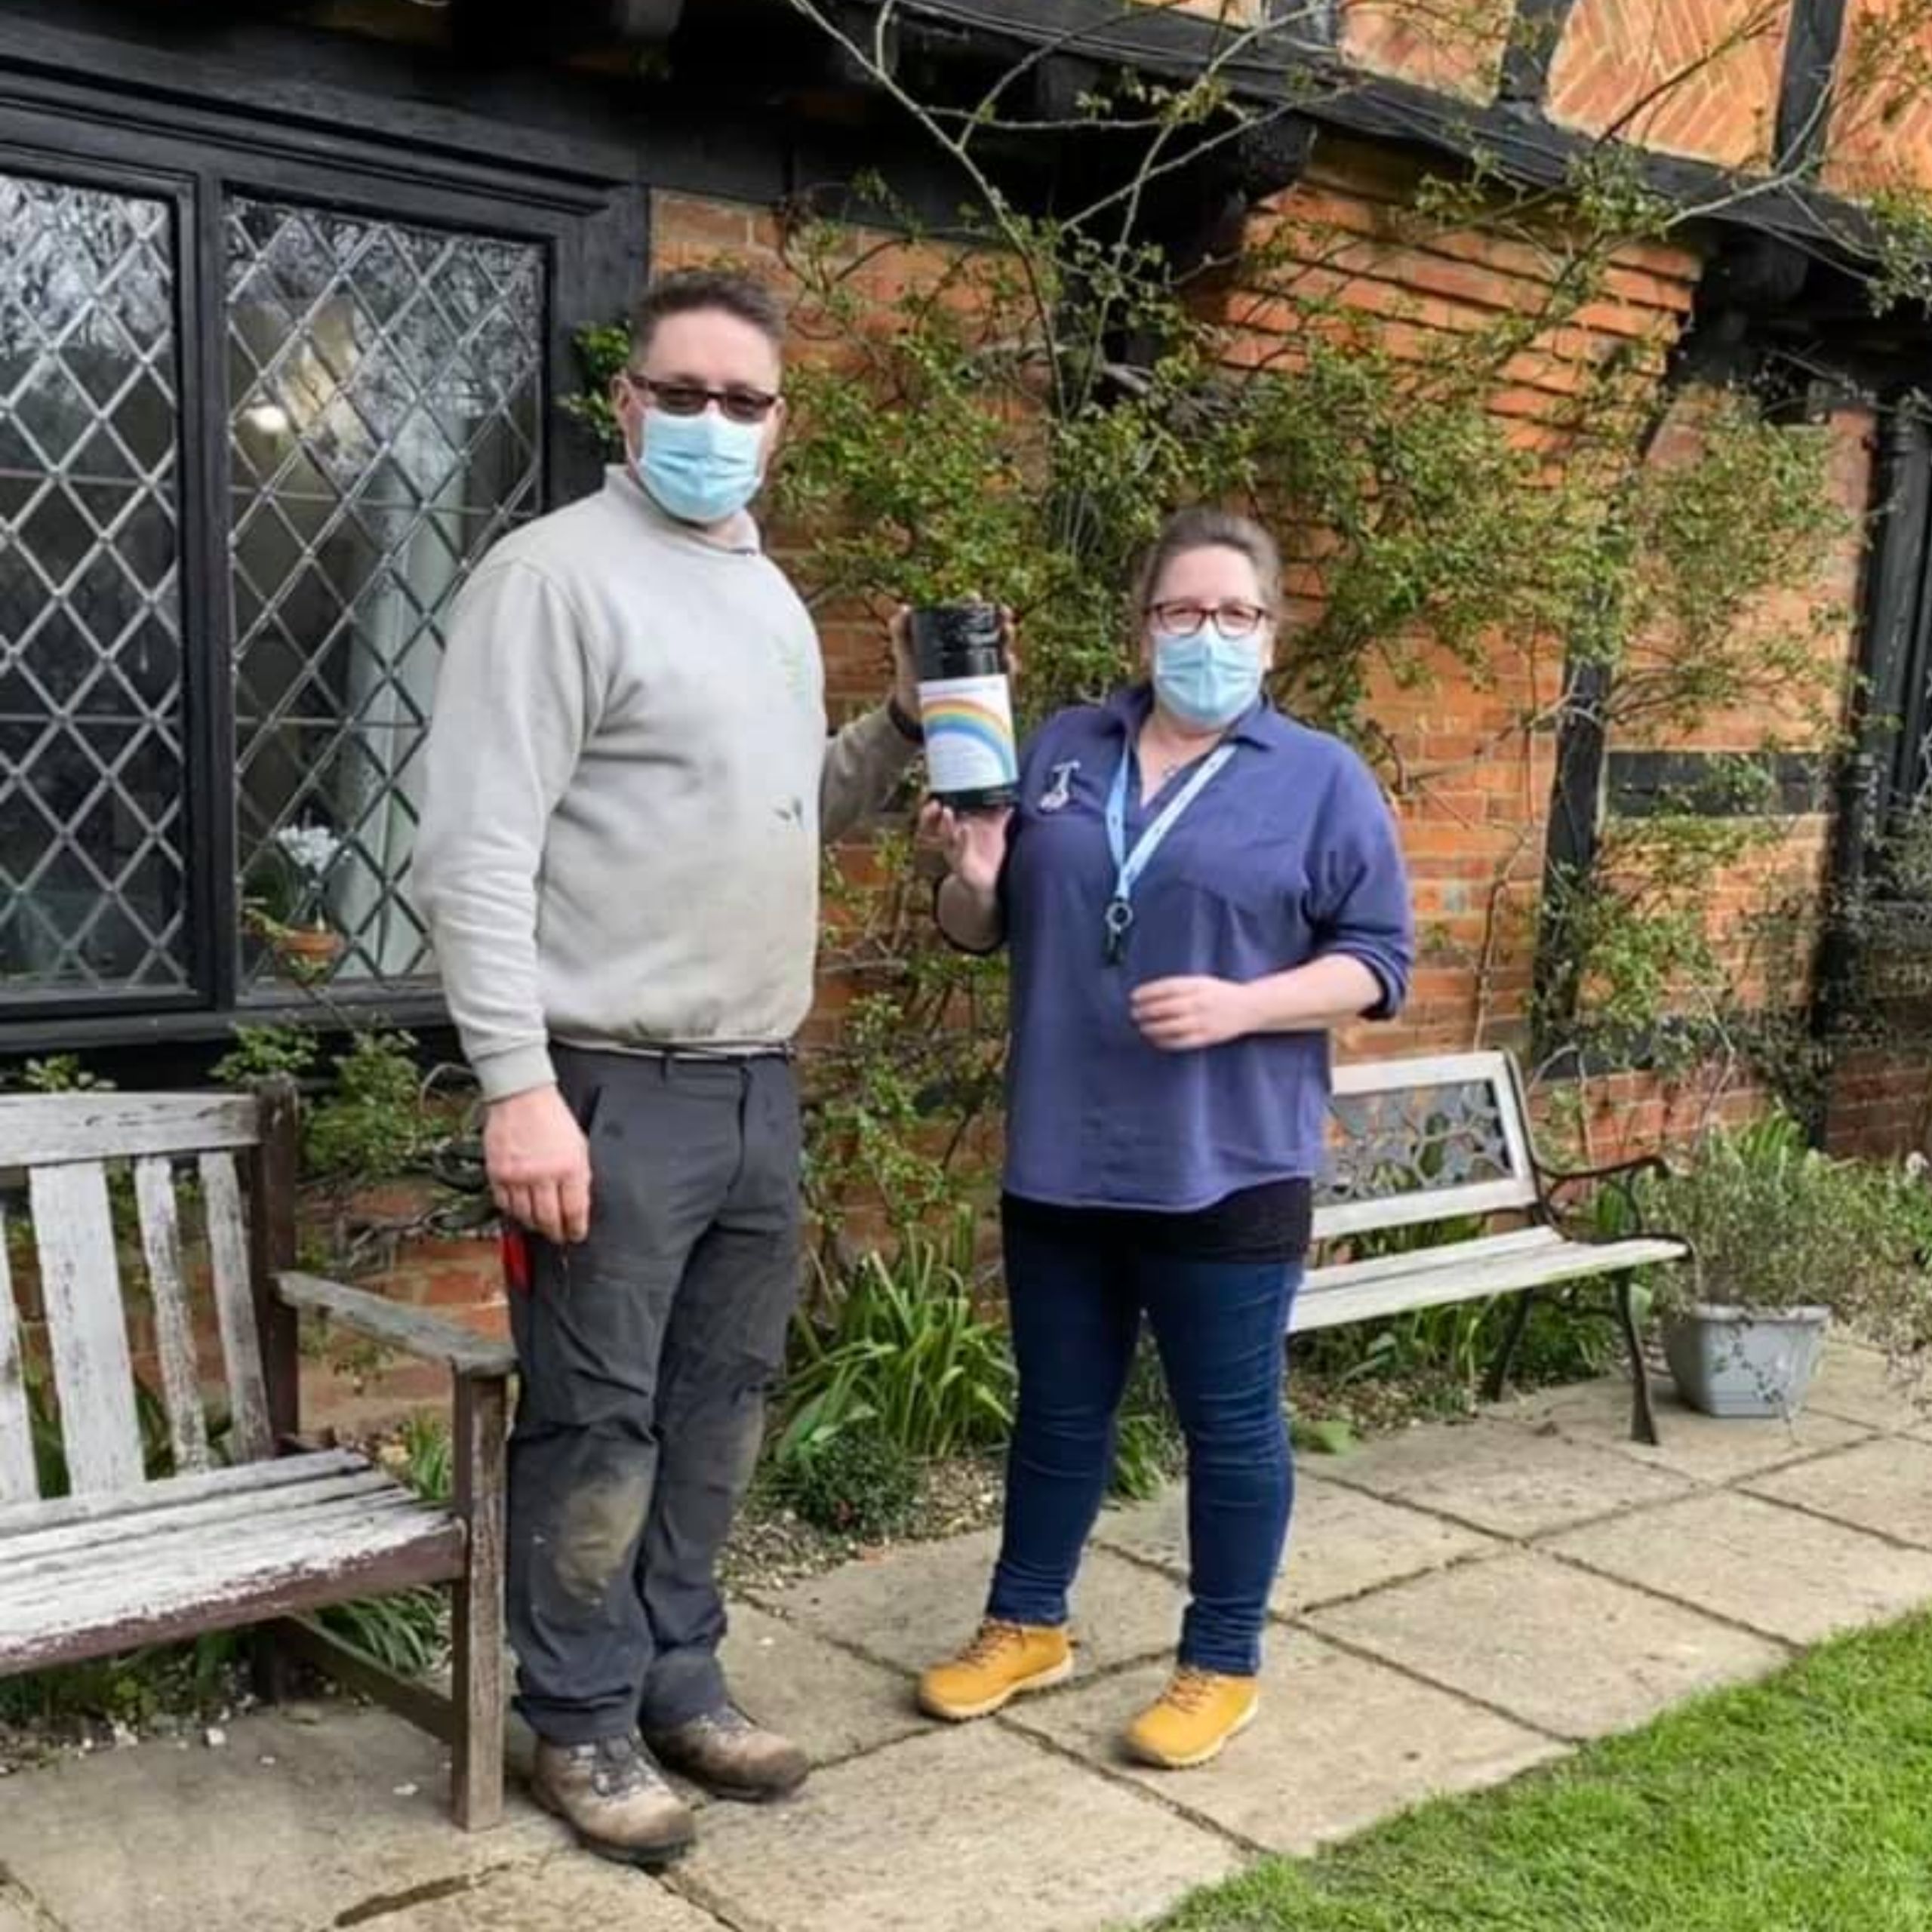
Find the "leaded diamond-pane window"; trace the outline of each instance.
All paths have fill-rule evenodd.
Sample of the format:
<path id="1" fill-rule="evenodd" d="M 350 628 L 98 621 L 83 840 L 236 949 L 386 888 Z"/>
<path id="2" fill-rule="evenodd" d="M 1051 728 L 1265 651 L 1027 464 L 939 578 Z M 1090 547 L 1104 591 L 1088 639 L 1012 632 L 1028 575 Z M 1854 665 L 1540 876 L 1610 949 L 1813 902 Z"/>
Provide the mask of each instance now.
<path id="1" fill-rule="evenodd" d="M 175 282 L 171 208 L 160 200 L 0 173 L 0 998 L 186 988 L 190 974 L 185 863 L 183 643 L 178 577 Z"/>
<path id="2" fill-rule="evenodd" d="M 337 978 L 395 982 L 426 971 L 426 941 L 406 889 L 409 855 L 419 809 L 421 750 L 451 599 L 469 565 L 503 530 L 540 507 L 543 361 L 543 256 L 537 247 L 266 201 L 235 198 L 226 216 L 239 845 L 252 928 L 244 970 L 260 986 L 288 956 L 262 937 L 291 928 L 332 934 Z"/>

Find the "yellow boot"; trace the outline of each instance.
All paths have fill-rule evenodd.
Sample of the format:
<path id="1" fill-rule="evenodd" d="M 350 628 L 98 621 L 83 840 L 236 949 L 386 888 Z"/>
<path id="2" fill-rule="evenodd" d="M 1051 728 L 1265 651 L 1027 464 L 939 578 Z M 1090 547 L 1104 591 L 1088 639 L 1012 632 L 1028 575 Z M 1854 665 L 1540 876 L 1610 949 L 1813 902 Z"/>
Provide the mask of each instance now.
<path id="1" fill-rule="evenodd" d="M 1183 1665 L 1177 1669 L 1161 1697 L 1133 1723 L 1125 1737 L 1129 1751 L 1143 1762 L 1166 1769 L 1184 1769 L 1204 1764 L 1217 1756 L 1226 1743 L 1251 1722 L 1258 1712 L 1258 1693 L 1256 1678 L 1221 1675 Z"/>
<path id="2" fill-rule="evenodd" d="M 1073 1669 L 1071 1646 L 1064 1628 L 1030 1626 L 988 1618 L 972 1641 L 953 1658 L 928 1669 L 919 1680 L 917 1695 L 921 1708 L 931 1715 L 950 1721 L 961 1721 L 992 1714 L 1017 1694 L 1045 1688 L 1065 1681 Z"/>

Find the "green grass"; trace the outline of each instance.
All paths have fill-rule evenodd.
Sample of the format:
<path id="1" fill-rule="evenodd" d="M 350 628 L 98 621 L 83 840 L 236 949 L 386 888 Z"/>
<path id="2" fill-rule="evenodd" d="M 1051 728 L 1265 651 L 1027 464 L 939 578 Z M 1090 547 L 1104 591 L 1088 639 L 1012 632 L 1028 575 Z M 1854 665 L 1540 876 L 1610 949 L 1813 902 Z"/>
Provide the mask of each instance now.
<path id="1" fill-rule="evenodd" d="M 1162 1924 L 1167 1932 L 1915 1932 L 1932 1927 L 1932 1618 L 1838 1641 L 1761 1684 L 1718 1694 L 1500 1790 L 1429 1804 L 1308 1862 L 1275 1860 L 1193 1899 Z M 1293 1711 L 1278 1708 L 1271 1721 L 1292 1724 Z"/>

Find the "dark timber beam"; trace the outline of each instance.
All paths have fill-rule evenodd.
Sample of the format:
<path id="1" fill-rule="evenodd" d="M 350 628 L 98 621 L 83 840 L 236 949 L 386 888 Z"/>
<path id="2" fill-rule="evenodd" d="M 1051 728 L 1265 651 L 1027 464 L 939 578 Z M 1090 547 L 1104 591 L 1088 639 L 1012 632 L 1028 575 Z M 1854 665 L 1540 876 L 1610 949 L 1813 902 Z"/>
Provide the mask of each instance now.
<path id="1" fill-rule="evenodd" d="M 1792 169 L 1816 163 L 1822 156 L 1829 122 L 1833 82 L 1844 37 L 1846 0 L 1792 0 L 1776 121 L 1774 152 L 1782 168 Z"/>
<path id="2" fill-rule="evenodd" d="M 1551 67 L 1566 24 L 1577 0 L 1518 0 L 1503 60 L 1499 81 L 1499 98 L 1505 103 L 1532 104 L 1540 108 L 1546 99 Z"/>
<path id="3" fill-rule="evenodd" d="M 1238 96 L 1251 106 L 1287 108 L 1326 128 L 1462 158 L 1480 149 L 1506 177 L 1533 188 L 1564 186 L 1575 166 L 1601 149 L 1598 138 L 1553 125 L 1535 102 L 1505 97 L 1480 108 L 1429 89 L 1346 68 L 1310 31 L 1303 11 L 1252 33 L 1234 53 L 1238 30 L 1201 15 L 1118 0 L 899 0 L 901 17 L 951 29 L 982 58 L 988 42 L 1005 42 L 1015 57 L 1045 46 L 1069 56 L 1186 80 L 1221 53 L 1220 72 Z M 1770 186 L 1746 172 L 1640 149 L 1638 170 L 1646 187 L 1676 205 L 1716 206 L 1715 223 L 1778 235 L 1809 251 L 1832 257 L 1873 253 L 1872 221 L 1856 205 L 1805 184 L 1783 181 Z"/>

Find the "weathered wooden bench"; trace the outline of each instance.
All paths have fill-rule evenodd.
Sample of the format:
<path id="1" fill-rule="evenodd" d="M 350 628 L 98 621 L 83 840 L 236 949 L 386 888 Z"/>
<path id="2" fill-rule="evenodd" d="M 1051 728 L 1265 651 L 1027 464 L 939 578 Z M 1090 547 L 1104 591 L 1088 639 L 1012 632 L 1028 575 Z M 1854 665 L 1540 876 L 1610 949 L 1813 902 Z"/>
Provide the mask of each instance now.
<path id="1" fill-rule="evenodd" d="M 0 1675 L 17 1673 L 214 1629 L 260 1625 L 251 1650 L 258 1690 L 276 1695 L 292 1654 L 393 1706 L 451 1747 L 454 1816 L 471 1829 L 494 1824 L 501 1814 L 503 1478 L 509 1348 L 368 1293 L 294 1273 L 297 1117 L 294 1088 L 285 1082 L 256 1097 L 93 1094 L 0 1099 L 0 1202 L 24 1188 L 36 1261 L 16 1294 L 5 1241 L 0 1239 Z M 299 1434 L 297 1313 L 316 1309 L 369 1339 L 447 1365 L 453 1374 L 454 1495 L 448 1507 L 424 1500 L 361 1454 L 303 1444 Z M 433 1583 L 454 1586 L 452 1695 L 402 1681 L 304 1614 L 360 1596 Z M 29 1274 L 36 1275 L 69 1493 L 41 1495 L 23 1324 Z M 184 1244 L 203 1236 L 226 1374 L 229 1427 L 213 1441 L 197 1361 Z M 139 1423 L 127 1314 L 145 1290 L 170 1444 L 167 1473 L 149 1475 Z M 132 1249 L 137 1226 L 141 1263 L 124 1303 L 115 1200 Z"/>
<path id="2" fill-rule="evenodd" d="M 1535 1152 L 1520 1075 L 1510 1055 L 1494 1052 L 1350 1064 L 1336 1069 L 1331 1117 L 1330 1166 L 1317 1189 L 1313 1233 L 1318 1245 L 1474 1219 L 1487 1231 L 1310 1268 L 1291 1316 L 1291 1334 L 1508 1294 L 1519 1296 L 1486 1387 L 1490 1400 L 1501 1395 L 1537 1295 L 1598 1278 L 1611 1284 L 1610 1309 L 1622 1327 L 1633 1380 L 1632 1436 L 1653 1444 L 1659 1439 L 1631 1291 L 1637 1270 L 1687 1258 L 1687 1245 L 1668 1236 L 1645 1235 L 1599 1243 L 1565 1232 L 1556 1200 L 1563 1188 L 1587 1182 L 1622 1186 L 1660 1163 L 1654 1155 L 1597 1168 L 1564 1171 L 1542 1164 Z M 1487 1232 L 1498 1217 L 1516 1224 Z"/>

